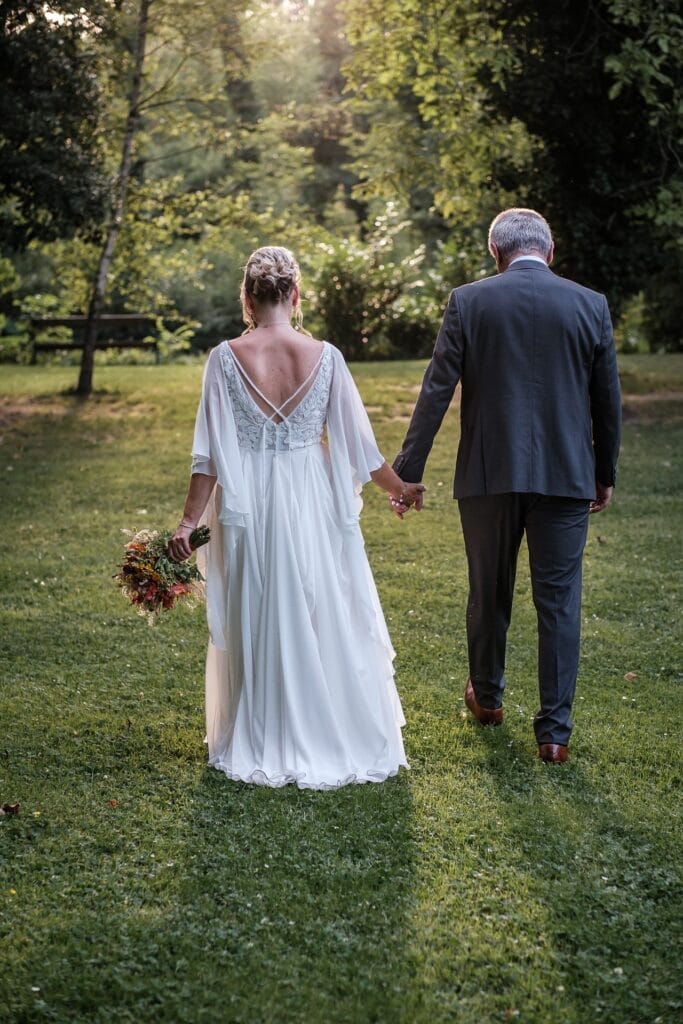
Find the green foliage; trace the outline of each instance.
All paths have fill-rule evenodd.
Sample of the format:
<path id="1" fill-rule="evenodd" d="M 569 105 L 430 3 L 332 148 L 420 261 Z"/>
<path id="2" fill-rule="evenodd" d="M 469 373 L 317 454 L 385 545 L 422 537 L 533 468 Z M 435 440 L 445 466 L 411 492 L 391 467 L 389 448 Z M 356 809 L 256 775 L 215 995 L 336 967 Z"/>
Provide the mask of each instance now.
<path id="1" fill-rule="evenodd" d="M 27 332 L 17 329 L 17 325 L 12 322 L 8 324 L 5 318 L 0 318 L 4 321 L 2 325 L 3 332 L 0 336 L 0 363 L 16 363 L 21 364 L 29 361 L 28 340 Z"/>
<path id="2" fill-rule="evenodd" d="M 627 353 L 643 352 L 647 350 L 644 321 L 644 293 L 639 293 L 626 304 L 621 317 L 614 329 L 615 340 L 618 352 Z"/>
<path id="3" fill-rule="evenodd" d="M 352 104 L 370 124 L 360 140 L 356 165 L 365 194 L 387 197 L 399 191 L 407 202 L 436 207 L 471 265 L 484 250 L 488 219 L 505 205 L 533 205 L 546 213 L 557 236 L 556 260 L 560 272 L 607 293 L 616 314 L 626 299 L 661 277 L 663 294 L 676 277 L 670 265 L 670 250 L 680 245 L 683 210 L 680 162 L 675 155 L 680 142 L 682 102 L 676 62 L 683 43 L 679 5 L 670 0 L 623 0 L 542 5 L 526 0 L 513 4 L 459 0 L 450 4 L 346 0 L 347 24 L 352 50 L 347 72 L 357 95 Z M 679 292 L 670 321 L 658 317 L 660 332 L 650 343 L 675 348 L 681 336 L 674 323 L 683 317 Z M 428 196 L 419 196 L 426 181 Z"/>
<path id="4" fill-rule="evenodd" d="M 676 60 L 683 45 L 683 23 L 674 0 L 606 0 L 540 5 L 527 0 L 453 0 L 452 4 L 391 0 L 264 0 L 248 5 L 242 0 L 155 0 L 152 7 L 130 190 L 107 291 L 107 310 L 142 312 L 196 326 L 192 344 L 201 349 L 242 330 L 238 293 L 241 269 L 252 248 L 268 243 L 290 244 L 304 265 L 307 325 L 359 357 L 428 353 L 450 288 L 493 271 L 485 240 L 491 217 L 506 204 L 534 205 L 546 212 L 557 237 L 556 270 L 607 293 L 616 320 L 642 294 L 641 330 L 652 348 L 678 348 L 683 317 L 678 279 L 683 233 L 683 184 L 677 159 L 683 106 Z M 104 199 L 115 181 L 129 94 L 137 2 L 75 4 L 65 0 L 49 10 L 37 3 L 3 5 L 6 106 L 0 137 L 0 194 L 6 175 L 14 175 L 0 202 L 13 237 L 0 235 L 0 252 L 12 260 L 18 279 L 0 302 L 0 353 L 13 357 L 22 351 L 20 317 L 34 294 L 55 296 L 55 312 L 85 312 L 107 220 Z M 400 232 L 378 227 L 390 203 Z M 22 61 L 33 32 L 35 47 Z"/>
<path id="5" fill-rule="evenodd" d="M 18 277 L 15 269 L 10 260 L 4 257 L 0 257 L 0 303 L 10 293 L 15 289 L 18 282 Z"/>
<path id="6" fill-rule="evenodd" d="M 0 361 L 2 361 L 4 349 L 2 337 L 5 331 L 7 324 L 7 313 L 11 308 L 11 296 L 18 282 L 18 276 L 12 263 L 6 258 L 0 257 Z"/>
<path id="7" fill-rule="evenodd" d="M 492 95 L 499 110 L 521 117 L 529 131 L 544 141 L 534 162 L 534 194 L 558 231 L 558 265 L 561 271 L 607 293 L 616 314 L 624 300 L 645 286 L 652 277 L 670 276 L 670 248 L 680 246 L 680 223 L 683 212 L 680 202 L 681 172 L 674 150 L 681 131 L 682 96 L 674 58 L 659 47 L 658 40 L 668 38 L 676 52 L 683 43 L 683 23 L 674 4 L 667 0 L 652 4 L 623 0 L 598 4 L 566 4 L 552 12 L 529 2 L 501 12 L 499 19 L 509 45 L 523 54 L 523 64 Z M 677 335 L 671 335 L 670 346 L 676 345 Z"/>
<path id="8" fill-rule="evenodd" d="M 103 3 L 80 4 L 66 0 L 48 5 L 34 0 L 19 2 L 11 0 L 0 5 L 0 246 L 17 248 L 31 238 L 52 239 L 72 234 L 102 219 L 106 184 L 102 169 L 100 130 L 102 98 L 95 51 L 81 41 L 103 27 Z"/>
<path id="9" fill-rule="evenodd" d="M 360 141 L 356 168 L 361 177 L 361 193 L 394 198 L 397 191 L 405 202 L 433 206 L 448 222 L 448 230 L 470 261 L 482 262 L 488 221 L 502 206 L 512 204 L 515 185 L 495 172 L 504 153 L 521 177 L 530 169 L 534 143 L 519 120 L 497 114 L 480 79 L 482 67 L 494 67 L 497 80 L 515 64 L 516 55 L 502 44 L 501 32 L 491 24 L 497 4 L 459 0 L 448 5 L 346 0 L 347 28 L 353 49 L 346 71 L 356 94 L 359 113 L 370 123 L 366 135 Z"/>
<path id="10" fill-rule="evenodd" d="M 306 296 L 321 335 L 342 349 L 349 359 L 376 358 L 392 354 L 392 320 L 399 315 L 396 306 L 406 288 L 414 281 L 424 257 L 424 247 L 400 257 L 397 244 L 400 234 L 408 225 L 398 219 L 397 212 L 390 203 L 385 213 L 375 218 L 372 233 L 361 243 L 353 238 L 319 243 L 311 267 L 311 281 Z"/>
<path id="11" fill-rule="evenodd" d="M 203 691 L 206 630 L 203 611 L 173 610 L 153 631 L 126 606 L 111 581 L 123 539 L 121 528 L 178 522 L 189 466 L 188 455 L 202 364 L 100 368 L 93 400 L 81 404 L 65 396 L 74 372 L 54 366 L 3 368 L 0 403 L 3 528 L 13 547 L 0 568 L 0 715 L 5 725 L 0 751 L 0 802 L 20 802 L 19 814 L 0 818 L 0 953 L 7 983 L 0 1006 L 0 1021 L 171 1024 L 303 1024 L 504 1024 L 617 1024 L 678 1021 L 681 863 L 679 582 L 673 553 L 681 505 L 683 439 L 680 402 L 666 401 L 667 391 L 683 389 L 683 356 L 620 356 L 627 416 L 617 492 L 611 509 L 591 520 L 585 560 L 582 657 L 570 764 L 557 769 L 536 758 L 531 719 L 537 705 L 535 616 L 524 556 L 521 560 L 509 649 L 506 721 L 500 730 L 479 729 L 464 711 L 466 564 L 450 485 L 458 429 L 457 408 L 450 410 L 428 462 L 426 509 L 400 522 L 389 514 L 383 494 L 364 488 L 363 533 L 397 655 L 396 680 L 407 717 L 405 736 L 411 770 L 384 784 L 351 787 L 332 793 L 267 790 L 232 783 L 205 764 Z M 393 362 L 352 367 L 387 458 L 398 449 L 414 401 L 423 365 Z"/>
<path id="12" fill-rule="evenodd" d="M 645 331 L 652 349 L 656 351 L 676 351 L 683 352 L 683 314 L 680 283 L 683 278 L 683 253 L 671 253 L 663 270 L 647 282 L 645 293 L 647 300 L 644 312 Z"/>
<path id="13" fill-rule="evenodd" d="M 189 352 L 198 323 L 183 323 L 172 328 L 166 325 L 161 317 L 157 317 L 154 335 L 144 340 L 157 342 L 159 354 L 162 358 L 168 358 L 182 352 Z"/>
<path id="14" fill-rule="evenodd" d="M 683 45 L 683 18 L 678 7 L 664 0 L 607 0 L 606 6 L 615 23 L 626 28 L 629 33 L 623 35 L 620 49 L 606 58 L 605 67 L 614 77 L 615 81 L 609 92 L 609 99 L 616 99 L 624 90 L 635 89 L 645 102 L 651 124 L 660 126 L 669 134 L 680 115 L 676 108 L 681 95 L 680 72 L 678 56 Z"/>

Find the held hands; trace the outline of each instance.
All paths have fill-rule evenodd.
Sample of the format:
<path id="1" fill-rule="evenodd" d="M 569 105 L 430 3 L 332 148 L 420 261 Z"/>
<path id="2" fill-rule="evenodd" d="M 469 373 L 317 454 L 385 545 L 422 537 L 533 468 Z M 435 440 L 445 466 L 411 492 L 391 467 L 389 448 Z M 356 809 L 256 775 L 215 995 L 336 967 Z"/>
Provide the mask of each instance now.
<path id="1" fill-rule="evenodd" d="M 614 489 L 612 485 L 608 487 L 596 482 L 596 499 L 589 504 L 589 513 L 596 513 L 602 511 L 610 504 Z"/>
<path id="2" fill-rule="evenodd" d="M 403 482 L 399 493 L 390 495 L 389 501 L 392 511 L 396 514 L 398 518 L 402 519 L 409 508 L 414 507 L 416 511 L 421 511 L 424 499 L 423 496 L 426 489 L 424 485 L 420 483 L 409 483 Z"/>

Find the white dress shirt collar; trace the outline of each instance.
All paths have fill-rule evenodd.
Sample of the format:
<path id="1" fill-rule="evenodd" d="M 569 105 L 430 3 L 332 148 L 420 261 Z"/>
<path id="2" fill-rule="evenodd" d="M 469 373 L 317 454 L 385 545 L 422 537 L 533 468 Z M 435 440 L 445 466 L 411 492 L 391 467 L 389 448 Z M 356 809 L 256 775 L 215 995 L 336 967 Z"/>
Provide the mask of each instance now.
<path id="1" fill-rule="evenodd" d="M 524 254 L 514 258 L 510 263 L 509 266 L 511 266 L 515 263 L 521 260 L 533 260 L 538 262 L 544 265 L 544 266 L 548 266 L 546 260 L 539 256 L 533 255 L 524 255 Z"/>

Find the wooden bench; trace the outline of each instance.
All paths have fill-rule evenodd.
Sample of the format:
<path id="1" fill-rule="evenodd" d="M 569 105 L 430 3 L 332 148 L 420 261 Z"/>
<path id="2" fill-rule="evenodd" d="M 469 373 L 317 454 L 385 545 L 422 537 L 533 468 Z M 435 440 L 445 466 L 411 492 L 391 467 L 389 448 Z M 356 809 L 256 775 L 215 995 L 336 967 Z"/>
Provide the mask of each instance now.
<path id="1" fill-rule="evenodd" d="M 38 316 L 30 317 L 29 333 L 31 356 L 31 364 L 35 364 L 37 352 L 49 352 L 79 350 L 84 349 L 84 333 L 88 318 L 84 315 L 72 315 L 68 316 Z M 107 331 L 113 329 L 128 329 L 143 328 L 150 332 L 156 328 L 156 321 L 153 317 L 137 314 L 102 314 L 99 318 L 99 335 L 95 350 L 114 348 L 136 348 L 154 351 L 157 363 L 159 359 L 159 349 L 157 340 L 144 340 L 140 338 L 106 336 Z M 59 338 L 36 340 L 36 336 L 46 330 L 55 327 L 69 327 L 75 335 L 70 341 Z M 75 336 L 78 331 L 80 337 Z"/>

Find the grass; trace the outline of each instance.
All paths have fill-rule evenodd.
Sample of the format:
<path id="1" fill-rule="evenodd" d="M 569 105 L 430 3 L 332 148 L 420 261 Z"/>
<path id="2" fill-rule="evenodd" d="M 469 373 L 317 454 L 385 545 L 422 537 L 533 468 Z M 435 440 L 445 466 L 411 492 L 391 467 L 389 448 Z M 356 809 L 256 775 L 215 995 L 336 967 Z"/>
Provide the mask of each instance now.
<path id="1" fill-rule="evenodd" d="M 0 801 L 21 801 L 21 813 L 0 819 L 0 951 L 4 980 L 0 1022 L 145 1022 L 486 1024 L 513 1020 L 530 1024 L 672 1024 L 681 1019 L 680 696 L 681 637 L 678 633 L 683 357 L 632 357 L 621 359 L 627 414 L 617 497 L 612 508 L 591 523 L 585 562 L 584 636 L 571 762 L 558 770 L 536 760 L 531 720 L 536 704 L 534 617 L 526 568 L 521 559 L 510 645 L 506 724 L 499 730 L 482 730 L 464 714 L 466 570 L 456 511 L 450 495 L 458 416 L 451 411 L 428 463 L 428 509 L 401 522 L 388 515 L 383 498 L 367 489 L 362 528 L 397 652 L 397 679 L 408 721 L 405 737 L 412 770 L 380 786 L 351 787 L 334 793 L 271 791 L 234 784 L 206 766 L 203 739 L 204 611 L 176 610 L 154 631 L 126 607 L 109 579 L 120 551 L 121 527 L 176 523 L 183 496 L 201 365 L 98 368 L 98 397 L 80 406 L 62 393 L 75 380 L 73 367 L 2 368 L 0 471 L 4 549 L 1 577 Z M 397 363 L 354 368 L 384 451 L 391 457 L 400 444 L 424 364 Z"/>

